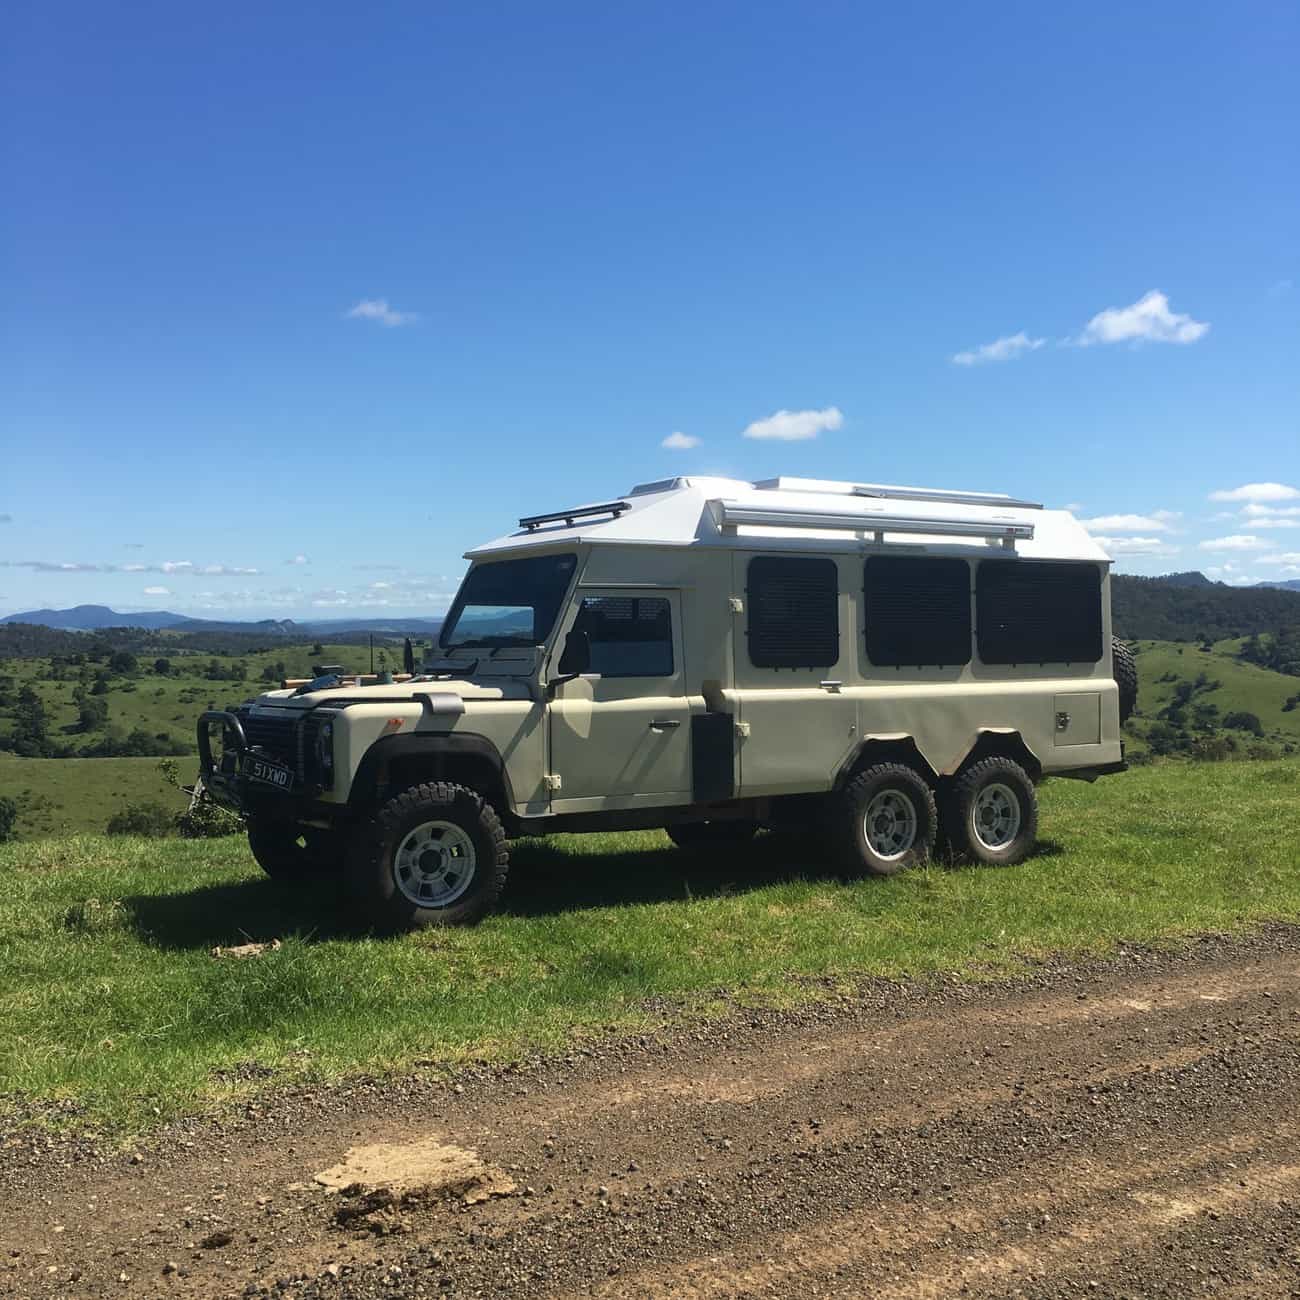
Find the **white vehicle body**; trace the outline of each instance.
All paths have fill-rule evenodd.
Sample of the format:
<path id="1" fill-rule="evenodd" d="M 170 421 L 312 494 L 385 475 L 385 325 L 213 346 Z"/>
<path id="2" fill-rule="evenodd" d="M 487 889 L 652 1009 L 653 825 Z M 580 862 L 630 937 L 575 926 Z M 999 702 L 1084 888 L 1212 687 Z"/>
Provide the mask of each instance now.
<path id="1" fill-rule="evenodd" d="M 313 827 L 357 817 L 411 781 L 433 777 L 470 786 L 492 802 L 510 834 L 743 816 L 770 822 L 787 796 L 826 795 L 874 753 L 905 759 L 936 787 L 985 753 L 1011 755 L 1035 779 L 1059 773 L 1089 777 L 1123 768 L 1118 692 L 1112 669 L 1108 557 L 1070 513 L 980 494 L 789 478 L 757 483 L 691 476 L 637 486 L 623 498 L 522 521 L 518 530 L 467 552 L 472 567 L 425 673 L 399 684 L 267 692 L 241 714 L 246 746 L 293 767 L 291 790 L 260 791 L 244 780 L 241 761 L 211 764 L 208 781 L 222 800 L 247 811 L 272 806 Z M 522 559 L 564 578 L 544 617 L 499 645 L 457 642 L 460 607 L 509 570 L 480 571 Z M 592 654 L 575 675 L 560 662 L 579 628 Z M 628 636 L 622 618 L 644 623 L 644 641 Z"/>

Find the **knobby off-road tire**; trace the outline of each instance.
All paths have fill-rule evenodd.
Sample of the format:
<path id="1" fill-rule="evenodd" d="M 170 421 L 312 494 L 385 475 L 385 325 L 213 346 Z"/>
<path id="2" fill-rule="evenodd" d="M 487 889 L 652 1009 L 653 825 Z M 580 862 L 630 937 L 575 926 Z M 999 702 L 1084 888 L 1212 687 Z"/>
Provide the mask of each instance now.
<path id="1" fill-rule="evenodd" d="M 480 794 L 464 786 L 447 783 L 427 783 L 410 788 L 386 802 L 355 834 L 348 871 L 353 892 L 374 927 L 387 932 L 427 927 L 477 924 L 493 909 L 505 884 L 508 868 L 508 851 L 504 829 L 494 809 Z"/>
<path id="2" fill-rule="evenodd" d="M 753 840 L 759 828 L 756 822 L 723 820 L 714 822 L 688 822 L 666 827 L 666 833 L 677 847 L 687 852 L 700 853 L 715 850 L 724 852 L 744 848 Z"/>
<path id="3" fill-rule="evenodd" d="M 1020 765 L 1005 757 L 992 757 L 974 764 L 955 779 L 945 798 L 943 817 L 946 838 L 953 852 L 964 858 L 991 865 L 1013 865 L 1024 860 L 1032 851 L 1036 841 L 1038 814 L 1036 794 L 1032 780 Z"/>
<path id="4" fill-rule="evenodd" d="M 337 874 L 343 865 L 344 851 L 342 837 L 334 833 L 316 828 L 304 828 L 287 822 L 250 819 L 247 825 L 248 840 L 251 853 L 266 875 L 277 882 L 295 884 Z"/>
<path id="5" fill-rule="evenodd" d="M 904 764 L 886 763 L 873 766 L 857 774 L 832 799 L 825 833 L 830 851 L 837 866 L 849 876 L 891 876 L 905 868 L 928 861 L 933 850 L 937 826 L 936 804 L 930 785 L 919 773 Z"/>
<path id="6" fill-rule="evenodd" d="M 1138 676 L 1135 658 L 1131 649 L 1126 643 L 1118 638 L 1112 638 L 1112 653 L 1113 675 L 1119 689 L 1119 716 L 1121 724 L 1125 723 L 1135 711 L 1138 695 Z"/>

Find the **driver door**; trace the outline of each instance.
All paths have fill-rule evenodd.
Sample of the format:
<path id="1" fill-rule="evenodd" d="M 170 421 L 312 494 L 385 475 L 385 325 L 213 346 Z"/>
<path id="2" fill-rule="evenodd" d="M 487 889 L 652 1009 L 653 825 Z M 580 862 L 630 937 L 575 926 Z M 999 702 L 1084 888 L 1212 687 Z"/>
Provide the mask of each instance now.
<path id="1" fill-rule="evenodd" d="M 685 803 L 691 800 L 690 745 L 690 707 L 685 693 L 678 592 L 660 589 L 581 588 L 559 643 L 565 646 L 570 632 L 585 633 L 589 649 L 588 672 L 559 686 L 548 708 L 551 746 L 550 774 L 561 782 L 552 797 L 552 810 L 557 813 Z"/>

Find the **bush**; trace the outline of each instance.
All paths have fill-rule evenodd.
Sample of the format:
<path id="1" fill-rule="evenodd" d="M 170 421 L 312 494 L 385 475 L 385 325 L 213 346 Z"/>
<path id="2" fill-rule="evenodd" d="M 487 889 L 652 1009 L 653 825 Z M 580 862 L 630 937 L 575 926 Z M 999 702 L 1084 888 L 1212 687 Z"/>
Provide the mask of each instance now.
<path id="1" fill-rule="evenodd" d="M 1195 740 L 1189 750 L 1190 757 L 1202 761 L 1224 761 L 1237 751 L 1237 742 L 1231 736 L 1214 736 Z"/>
<path id="2" fill-rule="evenodd" d="M 182 837 L 195 839 L 216 838 L 243 832 L 244 825 L 240 817 L 208 799 L 202 799 L 175 818 L 175 826 Z"/>
<path id="3" fill-rule="evenodd" d="M 1247 746 L 1246 753 L 1249 758 L 1259 760 L 1273 760 L 1279 757 L 1279 752 L 1275 747 L 1262 743 L 1255 742 Z"/>
<path id="4" fill-rule="evenodd" d="M 16 801 L 9 797 L 0 795 L 0 843 L 15 838 L 15 827 L 17 819 L 18 807 Z"/>
<path id="5" fill-rule="evenodd" d="M 166 807 L 155 801 L 146 801 L 136 804 L 129 804 L 111 817 L 106 827 L 106 832 L 111 835 L 136 835 L 152 837 L 162 837 L 172 833 L 174 826 L 174 816 Z"/>
<path id="6" fill-rule="evenodd" d="M 1235 711 L 1227 714 L 1223 719 L 1223 726 L 1233 729 L 1247 731 L 1258 737 L 1262 737 L 1264 733 L 1261 721 L 1254 713 L 1247 711 Z"/>

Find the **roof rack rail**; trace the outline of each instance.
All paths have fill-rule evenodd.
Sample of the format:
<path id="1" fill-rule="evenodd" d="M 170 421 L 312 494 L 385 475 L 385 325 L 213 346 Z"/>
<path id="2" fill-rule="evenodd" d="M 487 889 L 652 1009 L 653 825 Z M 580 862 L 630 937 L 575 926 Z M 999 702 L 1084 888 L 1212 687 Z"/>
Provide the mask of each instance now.
<path id="1" fill-rule="evenodd" d="M 872 498 L 921 501 L 925 502 L 1032 509 L 1043 509 L 1042 503 L 1017 499 L 1005 494 L 881 484 L 838 482 L 785 476 L 757 481 L 752 485 L 759 490 L 778 490 Z"/>
<path id="2" fill-rule="evenodd" d="M 725 530 L 748 526 L 847 531 L 872 534 L 876 543 L 883 543 L 885 533 L 983 538 L 1011 550 L 1017 540 L 1032 540 L 1035 525 L 1002 520 L 974 521 L 969 519 L 900 517 L 861 512 L 847 512 L 767 509 L 720 499 L 710 502 L 717 525 Z"/>
<path id="3" fill-rule="evenodd" d="M 543 524 L 563 521 L 571 527 L 576 519 L 602 515 L 610 515 L 615 518 L 632 508 L 629 502 L 619 501 L 583 506 L 519 519 L 519 526 L 530 532 L 534 531 Z"/>
<path id="4" fill-rule="evenodd" d="M 1005 494 L 870 484 L 854 484 L 852 495 L 860 497 L 922 501 L 940 503 L 995 506 L 1043 510 L 1042 503 L 1017 499 Z"/>

